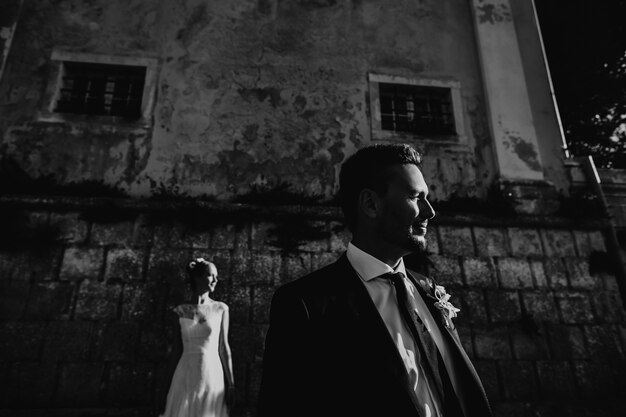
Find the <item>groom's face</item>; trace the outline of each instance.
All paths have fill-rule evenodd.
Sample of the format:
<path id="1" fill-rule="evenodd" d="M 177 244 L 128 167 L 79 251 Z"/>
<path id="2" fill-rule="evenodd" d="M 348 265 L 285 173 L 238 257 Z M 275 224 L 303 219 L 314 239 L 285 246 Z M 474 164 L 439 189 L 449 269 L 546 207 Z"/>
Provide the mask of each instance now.
<path id="1" fill-rule="evenodd" d="M 377 221 L 377 234 L 384 243 L 396 249 L 404 255 L 425 249 L 426 243 L 427 221 L 434 217 L 435 213 L 427 198 L 428 194 L 428 188 L 422 173 L 415 164 L 399 164 L 388 168 L 387 173 L 388 180 L 386 190 L 379 195 L 381 204 Z"/>

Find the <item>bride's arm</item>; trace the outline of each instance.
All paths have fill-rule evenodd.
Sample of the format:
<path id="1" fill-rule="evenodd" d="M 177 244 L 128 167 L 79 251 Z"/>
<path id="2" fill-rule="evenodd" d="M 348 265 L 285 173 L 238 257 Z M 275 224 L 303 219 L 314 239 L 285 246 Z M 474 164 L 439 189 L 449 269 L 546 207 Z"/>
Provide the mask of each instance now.
<path id="1" fill-rule="evenodd" d="M 220 357 L 224 371 L 226 387 L 226 398 L 229 408 L 231 407 L 234 401 L 234 387 L 235 389 L 232 359 L 232 354 L 228 340 L 229 322 L 229 309 L 225 303 L 222 317 L 219 348 Z"/>

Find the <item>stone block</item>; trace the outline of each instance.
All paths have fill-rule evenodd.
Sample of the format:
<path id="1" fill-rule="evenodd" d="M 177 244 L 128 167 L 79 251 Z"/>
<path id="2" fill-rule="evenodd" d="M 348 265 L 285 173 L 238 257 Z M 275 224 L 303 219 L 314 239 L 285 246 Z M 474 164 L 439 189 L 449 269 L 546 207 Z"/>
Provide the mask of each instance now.
<path id="1" fill-rule="evenodd" d="M 533 281 L 532 274 L 528 260 L 524 258 L 502 258 L 497 261 L 497 267 L 502 287 L 507 288 L 533 288 Z"/>
<path id="2" fill-rule="evenodd" d="M 557 257 L 552 257 L 546 259 L 544 264 L 546 276 L 548 277 L 550 286 L 555 289 L 562 289 L 568 287 L 567 274 L 566 268 L 562 259 Z"/>
<path id="3" fill-rule="evenodd" d="M 122 320 L 127 321 L 155 321 L 164 316 L 162 314 L 165 307 L 166 295 L 166 286 L 157 283 L 128 284 L 124 287 L 122 297 Z"/>
<path id="4" fill-rule="evenodd" d="M 553 357 L 560 360 L 575 359 L 580 359 L 588 357 L 583 330 L 580 326 L 574 325 L 550 324 L 545 329 L 549 343 L 551 352 Z"/>
<path id="5" fill-rule="evenodd" d="M 136 323 L 110 322 L 102 325 L 97 329 L 96 345 L 94 349 L 96 358 L 107 362 L 114 361 L 133 361 L 136 356 L 137 345 L 139 334 L 139 325 Z"/>
<path id="6" fill-rule="evenodd" d="M 133 226 L 132 241 L 132 245 L 136 247 L 145 247 L 152 246 L 154 242 L 154 225 L 150 218 L 148 214 L 140 214 L 135 220 Z"/>
<path id="7" fill-rule="evenodd" d="M 233 280 L 240 283 L 255 283 L 270 284 L 279 281 L 280 257 L 279 253 L 251 253 L 249 260 L 249 266 L 247 272 L 241 276 L 233 277 Z"/>
<path id="8" fill-rule="evenodd" d="M 584 230 L 573 230 L 574 239 L 577 251 L 579 257 L 587 257 L 591 254 L 592 250 L 591 241 L 589 237 L 589 232 Z"/>
<path id="9" fill-rule="evenodd" d="M 457 332 L 463 348 L 467 354 L 470 359 L 474 359 L 476 357 L 475 350 L 473 344 L 472 332 L 469 327 L 457 327 Z"/>
<path id="10" fill-rule="evenodd" d="M 544 337 L 540 333 L 531 330 L 513 329 L 510 336 L 513 344 L 514 358 L 521 360 L 532 360 L 545 359 L 549 357 L 549 351 L 547 343 Z"/>
<path id="11" fill-rule="evenodd" d="M 258 400 L 258 389 L 252 388 L 260 386 L 262 375 L 262 363 L 258 362 L 254 362 L 250 364 L 247 372 L 248 376 L 248 383 L 249 389 L 246 398 L 250 404 L 256 404 Z"/>
<path id="12" fill-rule="evenodd" d="M 233 231 L 234 233 L 234 237 L 233 246 L 235 250 L 251 250 L 250 246 L 251 242 L 251 224 L 248 223 L 244 224 L 239 223 L 234 225 Z"/>
<path id="13" fill-rule="evenodd" d="M 607 245 L 603 231 L 598 230 L 589 232 L 589 237 L 591 249 L 592 251 L 607 252 Z"/>
<path id="14" fill-rule="evenodd" d="M 521 402 L 495 402 L 491 404 L 492 410 L 494 417 L 525 417 L 529 415 L 527 410 L 528 410 L 530 406 L 528 403 Z"/>
<path id="15" fill-rule="evenodd" d="M 576 252 L 573 234 L 568 230 L 541 229 L 541 236 L 545 251 L 545 255 L 549 257 L 557 257 L 576 256 Z"/>
<path id="16" fill-rule="evenodd" d="M 578 258 L 565 258 L 565 263 L 570 279 L 570 284 L 572 288 L 585 289 L 594 289 L 599 287 L 602 285 L 602 281 L 597 277 L 591 275 L 589 271 L 589 263 L 587 260 Z"/>
<path id="17" fill-rule="evenodd" d="M 231 261 L 231 275 L 233 282 L 245 282 L 250 270 L 251 260 L 253 253 L 247 250 L 237 250 L 233 251 Z"/>
<path id="18" fill-rule="evenodd" d="M 272 236 L 272 230 L 276 227 L 276 223 L 266 222 L 256 222 L 251 224 L 250 231 L 250 250 L 258 252 L 262 252 L 268 248 L 271 244 Z"/>
<path id="19" fill-rule="evenodd" d="M 173 373 L 168 362 L 159 362 L 155 364 L 155 378 L 154 397 L 155 409 L 158 410 L 157 413 L 164 413 L 165 409 L 167 396 L 171 383 Z M 163 414 L 156 414 L 159 416 Z"/>
<path id="20" fill-rule="evenodd" d="M 247 323 L 236 322 L 231 320 L 229 332 L 229 342 L 233 351 L 233 362 L 236 356 L 236 363 L 246 363 L 254 359 L 256 344 L 256 332 L 260 329 L 267 328 L 267 324 L 257 324 L 251 325 Z M 256 320 L 256 318 L 253 313 L 253 320 Z"/>
<path id="21" fill-rule="evenodd" d="M 71 311 L 72 303 L 76 288 L 75 283 L 55 282 L 47 283 L 36 283 L 32 285 L 28 299 L 28 304 L 26 310 L 25 317 L 30 320 L 51 320 L 68 319 Z"/>
<path id="22" fill-rule="evenodd" d="M 22 408 L 25 405 L 32 410 L 34 408 L 51 408 L 53 395 L 56 388 L 57 380 L 57 363 L 27 361 L 29 362 L 16 362 L 12 364 L 10 373 L 4 381 L 11 382 L 5 385 L 2 391 L 8 391 L 11 397 L 8 403 L 16 409 Z"/>
<path id="23" fill-rule="evenodd" d="M 75 244 L 80 244 L 86 242 L 88 236 L 89 226 L 88 222 L 78 213 L 72 212 L 74 213 L 51 213 L 50 218 L 50 224 L 58 227 L 60 234 L 60 239 L 66 243 Z"/>
<path id="24" fill-rule="evenodd" d="M 561 316 L 564 323 L 574 324 L 589 323 L 594 321 L 594 315 L 591 304 L 589 293 L 577 292 L 560 293 L 556 299 L 561 312 Z"/>
<path id="25" fill-rule="evenodd" d="M 460 294 L 462 301 L 461 306 L 461 310 L 458 314 L 458 319 L 469 321 L 472 324 L 484 324 L 488 321 L 485 298 L 482 290 L 478 289 L 479 290 L 463 290 Z M 461 325 L 460 324 L 457 320 L 457 325 Z"/>
<path id="26" fill-rule="evenodd" d="M 146 281 L 166 283 L 182 283 L 186 282 L 186 269 L 189 263 L 192 259 L 192 254 L 190 250 L 186 249 L 177 249 L 156 247 L 152 250 L 149 257 L 148 266 L 146 273 Z"/>
<path id="27" fill-rule="evenodd" d="M 476 357 L 480 359 L 511 359 L 511 351 L 507 329 L 499 326 L 499 328 L 487 329 L 474 329 L 474 340 Z"/>
<path id="28" fill-rule="evenodd" d="M 307 229 L 302 232 L 297 228 L 300 227 L 300 222 L 293 226 L 297 229 L 288 231 L 287 242 L 287 246 L 289 246 L 288 242 L 291 240 L 291 233 L 297 241 L 297 245 L 294 249 L 298 251 L 315 253 L 328 252 L 331 248 L 331 242 L 332 232 L 330 231 L 329 224 L 325 221 L 306 221 L 301 224 Z M 335 242 L 335 250 L 341 250 L 336 248 L 341 242 Z M 278 241 L 281 241 L 285 239 L 284 237 L 278 236 Z M 283 229 L 281 233 L 286 233 Z M 278 245 L 279 248 L 284 246 Z"/>
<path id="29" fill-rule="evenodd" d="M 116 319 L 118 314 L 118 307 L 121 290 L 121 286 L 117 285 L 113 285 L 92 281 L 83 281 L 80 286 L 76 302 L 75 315 L 76 319 L 83 320 L 91 320 L 106 321 Z"/>
<path id="30" fill-rule="evenodd" d="M 618 292 L 620 291 L 618 282 L 616 277 L 617 276 L 609 274 L 604 273 L 600 274 L 594 275 L 599 277 L 603 284 L 603 288 L 608 291 Z"/>
<path id="31" fill-rule="evenodd" d="M 99 399 L 101 387 L 103 386 L 104 368 L 104 363 L 75 362 L 60 364 L 60 374 L 55 399 L 55 404 L 59 407 L 94 407 L 100 405 Z"/>
<path id="32" fill-rule="evenodd" d="M 550 398 L 540 402 L 530 403 L 526 403 L 528 409 L 526 416 L 551 417 L 581 417 L 581 404 L 574 401 L 576 400 L 569 400 L 565 401 L 559 398 L 553 399 Z M 597 416 L 603 416 L 606 414 L 600 414 Z"/>
<path id="33" fill-rule="evenodd" d="M 438 228 L 440 239 L 440 251 L 442 254 L 462 256 L 474 256 L 475 254 L 473 239 L 471 229 L 468 227 L 440 226 Z"/>
<path id="34" fill-rule="evenodd" d="M 307 253 L 301 253 L 297 254 L 286 254 L 281 257 L 281 282 L 288 282 L 304 276 L 311 272 L 311 254 Z M 323 256 L 322 254 L 315 254 L 314 257 L 319 258 Z M 330 263 L 330 257 L 327 257 Z"/>
<path id="35" fill-rule="evenodd" d="M 200 230 L 196 229 L 184 228 L 182 233 L 181 238 L 177 245 L 171 245 L 178 247 L 186 247 L 199 250 L 206 250 L 210 249 L 211 235 L 210 231 L 206 230 Z"/>
<path id="36" fill-rule="evenodd" d="M 500 361 L 499 366 L 502 377 L 502 387 L 505 400 L 522 401 L 529 401 L 537 398 L 539 390 L 534 375 L 533 364 L 529 361 Z"/>
<path id="37" fill-rule="evenodd" d="M 508 228 L 508 235 L 511 248 L 511 254 L 514 256 L 543 256 L 543 252 L 540 235 L 536 229 L 522 228 Z"/>
<path id="38" fill-rule="evenodd" d="M 499 386 L 497 367 L 495 361 L 478 360 L 473 362 L 473 364 L 480 378 L 486 393 L 487 397 L 490 401 L 498 401 L 501 397 Z"/>
<path id="39" fill-rule="evenodd" d="M 40 352 L 43 341 L 46 324 L 42 322 L 0 322 L 0 358 L 4 361 L 8 362 L 23 361 L 35 361 L 39 359 Z"/>
<path id="40" fill-rule="evenodd" d="M 263 286 L 257 285 L 252 290 L 253 297 L 252 306 L 252 319 L 254 323 L 269 323 L 269 315 L 271 300 L 276 288 L 272 286 Z"/>
<path id="41" fill-rule="evenodd" d="M 52 247 L 41 253 L 25 252 L 12 255 L 12 280 L 27 281 L 38 281 L 36 282 L 56 280 L 56 276 L 62 256 L 63 249 L 60 247 Z"/>
<path id="42" fill-rule="evenodd" d="M 477 255 L 485 257 L 500 257 L 507 256 L 509 252 L 507 237 L 504 229 L 496 228 L 490 228 L 474 227 L 474 235 L 476 243 Z"/>
<path id="43" fill-rule="evenodd" d="M 530 259 L 530 266 L 534 281 L 538 288 L 544 288 L 549 286 L 548 280 L 545 269 L 543 261 L 535 259 Z"/>
<path id="44" fill-rule="evenodd" d="M 96 248 L 71 247 L 66 249 L 63 258 L 60 273 L 60 280 L 67 280 L 97 279 L 100 275 L 104 258 L 104 253 L 102 249 Z"/>
<path id="45" fill-rule="evenodd" d="M 13 274 L 14 266 L 14 261 L 15 255 L 12 253 L 0 252 L 0 281 L 7 281 L 11 279 Z"/>
<path id="46" fill-rule="evenodd" d="M 557 399 L 573 399 L 576 395 L 576 391 L 574 383 L 573 373 L 568 361 L 537 361 L 537 368 L 540 388 L 544 398 Z"/>
<path id="47" fill-rule="evenodd" d="M 625 318 L 625 311 L 623 302 L 619 292 L 611 291 L 594 291 L 592 294 L 592 299 L 597 315 L 598 322 L 603 322 L 614 323 L 623 322 Z"/>
<path id="48" fill-rule="evenodd" d="M 613 377 L 611 365 L 605 362 L 601 363 L 590 361 L 574 361 L 574 371 L 578 388 L 584 399 L 593 400 L 599 400 L 611 398 L 617 394 L 616 389 L 617 384 Z"/>
<path id="49" fill-rule="evenodd" d="M 154 324 L 146 324 L 141 326 L 138 347 L 138 357 L 146 361 L 162 361 L 167 360 L 175 338 L 181 338 L 178 322 L 174 328 L 158 323 Z"/>
<path id="50" fill-rule="evenodd" d="M 493 263 L 491 258 L 481 258 L 467 257 L 462 260 L 464 275 L 466 284 L 470 286 L 485 287 L 491 287 L 495 286 L 495 272 Z"/>
<path id="51" fill-rule="evenodd" d="M 310 255 L 310 271 L 314 271 L 336 262 L 340 255 L 339 253 L 333 252 L 322 252 L 320 253 L 314 253 Z M 306 254 L 300 253 L 295 256 L 302 256 L 306 262 Z M 293 279 L 293 277 L 286 277 L 289 281 Z"/>
<path id="52" fill-rule="evenodd" d="M 458 256 L 432 255 L 428 257 L 432 261 L 433 265 L 430 271 L 430 275 L 438 284 L 446 286 L 447 285 L 462 285 L 463 283 L 461 267 Z"/>
<path id="53" fill-rule="evenodd" d="M 531 318 L 539 321 L 554 322 L 559 321 L 558 313 L 556 308 L 556 304 L 552 292 L 542 291 L 523 291 L 521 294 L 525 313 Z"/>
<path id="54" fill-rule="evenodd" d="M 109 370 L 106 382 L 105 403 L 109 406 L 135 406 L 150 405 L 152 392 L 152 388 L 155 378 L 156 371 L 152 363 L 143 363 L 135 363 L 113 364 Z"/>
<path id="55" fill-rule="evenodd" d="M 210 248 L 214 249 L 235 249 L 235 240 L 237 232 L 235 225 L 229 224 L 216 226 L 212 230 L 212 236 Z M 258 245 L 258 237 L 256 242 Z"/>
<path id="56" fill-rule="evenodd" d="M 231 322 L 250 323 L 252 312 L 252 303 L 251 288 L 247 286 L 234 286 L 226 290 L 223 294 L 221 301 L 225 302 L 229 307 Z"/>
<path id="57" fill-rule="evenodd" d="M 132 221 L 124 221 L 112 223 L 93 223 L 91 229 L 90 240 L 92 244 L 104 246 L 105 245 L 124 246 L 128 246 L 132 244 L 133 233 L 134 229 L 134 220 Z"/>
<path id="58" fill-rule="evenodd" d="M 66 321 L 60 322 L 52 322 L 46 329 L 45 341 L 42 355 L 42 359 L 47 362 L 87 361 L 89 355 L 94 329 L 92 323 L 86 322 Z"/>
<path id="59" fill-rule="evenodd" d="M 352 234 L 348 228 L 343 222 L 329 222 L 329 228 L 331 232 L 330 241 L 330 252 L 342 252 L 346 250 L 348 245 L 352 238 Z M 431 239 L 429 238 L 429 249 L 431 249 Z M 429 231 L 428 235 L 430 238 L 432 232 Z M 436 245 L 436 237 L 435 241 L 434 245 Z"/>
<path id="60" fill-rule="evenodd" d="M 180 282 L 169 285 L 169 291 L 167 292 L 165 305 L 164 308 L 167 313 L 169 311 L 180 304 L 189 303 L 193 295 L 191 291 L 190 285 L 186 282 Z M 224 286 L 218 286 L 214 295 L 215 299 L 221 299 L 222 295 L 228 289 Z"/>
<path id="61" fill-rule="evenodd" d="M 178 222 L 164 221 L 156 221 L 152 220 L 153 224 L 152 229 L 152 246 L 161 249 L 165 248 L 178 249 L 188 249 L 191 247 L 186 240 L 184 234 L 184 226 Z"/>
<path id="62" fill-rule="evenodd" d="M 105 280 L 113 280 L 130 281 L 143 280 L 143 275 L 144 251 L 140 249 L 120 248 L 112 248 L 106 254 Z"/>
<path id="63" fill-rule="evenodd" d="M 17 281 L 0 281 L 0 320 L 19 320 L 23 315 L 26 308 L 30 286 L 27 282 Z"/>
<path id="64" fill-rule="evenodd" d="M 597 325 L 588 325 L 583 327 L 589 355 L 590 359 L 598 361 L 605 361 L 615 363 L 623 363 L 625 357 L 624 350 L 621 344 L 620 337 L 616 328 L 609 325 L 595 326 Z"/>
<path id="65" fill-rule="evenodd" d="M 520 319 L 521 315 L 521 311 L 519 297 L 518 293 L 515 291 L 493 290 L 489 290 L 486 292 L 487 304 L 489 307 L 489 315 L 492 322 L 496 323 L 511 322 Z"/>

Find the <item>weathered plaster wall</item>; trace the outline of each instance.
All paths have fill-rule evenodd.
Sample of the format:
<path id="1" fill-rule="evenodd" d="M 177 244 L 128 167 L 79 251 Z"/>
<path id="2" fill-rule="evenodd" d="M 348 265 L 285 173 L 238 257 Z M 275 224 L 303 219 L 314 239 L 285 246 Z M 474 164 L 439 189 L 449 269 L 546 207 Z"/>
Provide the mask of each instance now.
<path id="1" fill-rule="evenodd" d="M 519 40 L 523 68 L 531 106 L 532 116 L 537 136 L 538 147 L 543 161 L 543 171 L 545 179 L 554 184 L 557 190 L 566 194 L 568 193 L 569 184 L 564 167 L 564 156 L 563 143 L 564 139 L 552 94 L 547 64 L 543 52 L 532 2 L 524 0 L 513 0 L 511 3 L 517 36 Z"/>
<path id="2" fill-rule="evenodd" d="M 2 79 L 3 70 L 10 50 L 14 32 L 16 27 L 22 4 L 22 0 L 8 0 L 3 2 L 2 7 L 2 12 L 0 16 L 0 79 Z"/>
<path id="3" fill-rule="evenodd" d="M 494 176 L 490 139 L 486 123 L 469 3 L 464 0 L 391 2 L 334 0 L 300 1 L 215 1 L 199 0 L 64 1 L 26 1 L 23 17 L 0 89 L 0 103 L 6 110 L 0 117 L 3 154 L 16 160 L 31 175 L 52 174 L 61 182 L 100 180 L 138 195 L 147 195 L 159 189 L 226 199 L 249 192 L 252 184 L 263 191 L 287 183 L 293 192 L 329 199 L 335 191 L 338 166 L 348 154 L 370 142 L 367 75 L 368 71 L 413 77 L 455 79 L 461 82 L 465 124 L 469 127 L 467 148 L 430 146 L 424 148 L 427 158 L 425 170 L 433 189 L 433 199 L 445 199 L 452 195 L 483 195 Z M 46 106 L 43 93 L 50 81 L 49 57 L 53 48 L 102 54 L 159 57 L 160 63 L 153 126 L 108 126 L 86 120 L 52 124 L 35 121 L 37 112 Z"/>

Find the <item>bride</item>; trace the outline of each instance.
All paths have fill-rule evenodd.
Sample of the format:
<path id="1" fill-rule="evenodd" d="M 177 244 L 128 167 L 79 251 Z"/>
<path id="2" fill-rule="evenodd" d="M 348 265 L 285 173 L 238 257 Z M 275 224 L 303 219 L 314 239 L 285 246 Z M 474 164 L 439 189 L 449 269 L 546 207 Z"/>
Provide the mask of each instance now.
<path id="1" fill-rule="evenodd" d="M 225 303 L 213 300 L 210 295 L 214 290 L 217 283 L 217 270 L 214 264 L 202 258 L 197 258 L 189 263 L 187 273 L 192 293 L 191 303 L 179 305 L 172 310 L 177 314 L 181 337 L 176 337 L 171 360 L 178 359 L 167 397 L 165 411 L 160 417 L 227 417 L 234 398 L 234 383 L 231 352 L 228 341 L 229 313 L 228 307 Z"/>

